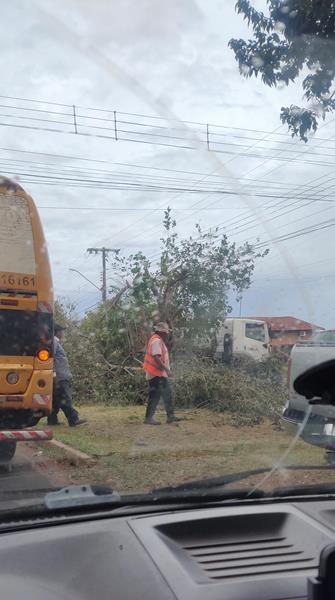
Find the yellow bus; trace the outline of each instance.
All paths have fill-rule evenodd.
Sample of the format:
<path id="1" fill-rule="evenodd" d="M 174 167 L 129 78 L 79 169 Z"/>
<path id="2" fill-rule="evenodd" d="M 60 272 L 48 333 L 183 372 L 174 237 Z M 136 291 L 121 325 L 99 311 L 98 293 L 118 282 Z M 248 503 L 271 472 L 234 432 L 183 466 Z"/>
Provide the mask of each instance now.
<path id="1" fill-rule="evenodd" d="M 50 414 L 52 403 L 53 369 L 53 290 L 49 259 L 42 227 L 36 207 L 31 197 L 16 183 L 6 178 L 0 178 L 0 429 L 23 429 L 37 424 L 39 419 Z"/>

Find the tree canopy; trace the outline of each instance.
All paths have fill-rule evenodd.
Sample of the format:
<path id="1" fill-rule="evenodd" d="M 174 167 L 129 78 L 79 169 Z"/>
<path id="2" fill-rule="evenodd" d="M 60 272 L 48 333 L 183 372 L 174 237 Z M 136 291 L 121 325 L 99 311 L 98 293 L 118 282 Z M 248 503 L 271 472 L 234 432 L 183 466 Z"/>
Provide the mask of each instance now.
<path id="1" fill-rule="evenodd" d="M 142 251 L 128 255 L 117 252 L 109 262 L 109 273 L 118 285 L 110 288 L 108 300 L 79 319 L 73 306 L 60 301 L 55 303 L 55 318 L 67 327 L 64 343 L 73 374 L 75 402 L 104 402 L 112 404 L 136 403 L 143 404 L 147 394 L 142 365 L 144 348 L 154 322 L 167 319 L 176 334 L 171 344 L 173 352 L 175 397 L 180 406 L 191 406 L 207 402 L 220 411 L 227 407 L 229 388 L 234 389 L 231 405 L 237 414 L 247 411 L 236 398 L 246 403 L 250 398 L 250 388 L 257 396 L 256 383 L 241 372 L 223 381 L 221 375 L 214 381 L 215 366 L 204 369 L 204 355 L 208 363 L 211 354 L 207 352 L 218 327 L 230 312 L 229 299 L 232 291 L 237 297 L 250 286 L 257 259 L 267 253 L 259 253 L 248 243 L 238 246 L 230 241 L 218 228 L 204 232 L 198 224 L 191 235 L 180 236 L 171 210 L 167 209 L 164 213 L 162 242 L 156 254 L 148 257 Z M 263 414 L 264 402 L 261 400 L 259 414 Z M 222 389 L 226 390 L 222 400 Z"/>
<path id="2" fill-rule="evenodd" d="M 293 137 L 298 136 L 307 143 L 309 133 L 317 130 L 320 117 L 324 118 L 335 109 L 335 90 L 334 86 L 335 70 L 335 2 L 331 0 L 267 0 L 268 8 L 268 15 L 254 8 L 250 0 L 237 0 L 236 11 L 241 14 L 253 31 L 253 40 L 231 39 L 229 45 L 233 51 L 241 72 L 245 77 L 260 76 L 267 86 L 288 85 L 307 69 L 308 73 L 302 81 L 303 94 L 308 104 L 304 107 L 293 105 L 281 109 L 281 121 L 287 125 Z"/>
<path id="3" fill-rule="evenodd" d="M 230 243 L 227 237 L 215 229 L 211 231 L 203 231 L 197 224 L 194 234 L 185 238 L 180 238 L 177 232 L 177 224 L 168 208 L 165 213 L 163 224 L 165 233 L 161 240 L 161 249 L 156 259 L 150 260 L 141 252 L 128 256 L 116 255 L 115 260 L 111 267 L 114 272 L 118 272 L 126 284 L 121 306 L 125 307 L 140 318 L 150 327 L 153 321 L 164 320 L 177 329 L 185 336 L 208 335 L 231 310 L 228 301 L 228 291 L 233 290 L 238 295 L 250 286 L 255 260 L 259 256 L 248 242 L 238 248 L 235 243 Z"/>
<path id="4" fill-rule="evenodd" d="M 209 340 L 214 337 L 218 326 L 230 312 L 229 295 L 232 291 L 237 297 L 250 286 L 256 260 L 268 252 L 259 253 L 248 243 L 239 246 L 229 241 L 226 235 L 216 229 L 204 232 L 198 224 L 193 234 L 187 237 L 179 237 L 177 226 L 170 209 L 166 209 L 163 222 L 164 231 L 160 250 L 151 258 L 146 256 L 140 251 L 128 256 L 117 252 L 108 265 L 114 280 L 119 279 L 119 288 L 110 288 L 109 299 L 87 314 L 79 323 L 75 322 L 73 308 L 57 303 L 57 318 L 68 325 L 68 336 L 75 341 L 68 346 L 69 353 L 89 354 L 97 358 L 92 362 L 118 365 L 140 359 L 154 322 L 165 320 L 172 326 L 181 345 L 197 347 L 197 340 Z M 73 326 L 76 333 L 72 335 Z M 81 356 L 79 362 L 85 359 Z"/>

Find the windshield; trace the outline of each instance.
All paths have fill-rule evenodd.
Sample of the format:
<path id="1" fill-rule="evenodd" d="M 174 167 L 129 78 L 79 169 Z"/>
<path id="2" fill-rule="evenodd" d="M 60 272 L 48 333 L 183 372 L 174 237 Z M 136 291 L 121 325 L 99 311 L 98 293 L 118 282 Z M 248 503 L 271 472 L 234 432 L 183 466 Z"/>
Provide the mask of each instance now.
<path id="1" fill-rule="evenodd" d="M 335 463 L 335 408 L 313 403 L 295 391 L 294 382 L 308 368 L 335 358 L 335 310 L 333 301 L 334 235 L 335 92 L 334 3 L 308 0 L 151 0 L 36 2 L 23 6 L 16 1 L 6 4 L 1 42 L 2 69 L 0 175 L 0 430 L 25 431 L 28 442 L 18 441 L 12 455 L 3 439 L 0 443 L 0 456 L 13 465 L 12 474 L 0 473 L 0 493 L 11 488 L 24 492 L 81 483 L 109 485 L 120 494 L 141 492 L 267 468 L 272 476 L 249 474 L 237 485 L 269 489 L 335 481 L 332 470 L 320 468 Z M 54 442 L 36 445 L 31 430 L 52 432 Z"/>
<path id="2" fill-rule="evenodd" d="M 260 324 L 256 324 L 248 323 L 245 326 L 245 334 L 247 338 L 253 339 L 258 341 L 265 342 L 265 330 L 264 325 Z"/>
<path id="3" fill-rule="evenodd" d="M 313 338 L 313 342 L 320 343 L 328 343 L 332 344 L 335 343 L 335 331 L 326 331 L 314 335 Z"/>

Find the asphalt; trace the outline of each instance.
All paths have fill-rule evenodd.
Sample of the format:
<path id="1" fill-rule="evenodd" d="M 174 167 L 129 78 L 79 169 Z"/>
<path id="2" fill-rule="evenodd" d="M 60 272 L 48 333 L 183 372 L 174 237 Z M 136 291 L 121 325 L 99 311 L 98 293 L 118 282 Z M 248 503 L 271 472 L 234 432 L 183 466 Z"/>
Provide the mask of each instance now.
<path id="1" fill-rule="evenodd" d="M 16 452 L 13 460 L 12 461 L 10 470 L 0 464 L 0 497 L 3 492 L 27 491 L 42 490 L 52 487 L 51 481 L 37 469 L 34 463 L 34 457 L 38 451 L 38 449 L 31 450 L 27 448 L 27 445 L 23 443 L 18 443 Z"/>

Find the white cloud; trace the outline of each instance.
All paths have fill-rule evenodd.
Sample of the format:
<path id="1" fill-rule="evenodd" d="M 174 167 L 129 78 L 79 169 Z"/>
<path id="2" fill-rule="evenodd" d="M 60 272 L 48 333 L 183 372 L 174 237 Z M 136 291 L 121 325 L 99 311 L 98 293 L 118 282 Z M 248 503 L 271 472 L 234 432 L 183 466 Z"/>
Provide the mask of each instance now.
<path id="1" fill-rule="evenodd" d="M 279 127 L 280 106 L 301 100 L 301 87 L 297 85 L 280 90 L 267 89 L 259 80 L 245 80 L 240 76 L 232 52 L 226 47 L 230 38 L 250 35 L 246 23 L 235 13 L 233 1 L 177 0 L 106 1 L 74 0 L 59 3 L 16 0 L 3 9 L 5 23 L 0 41 L 1 92 L 6 95 L 122 111 L 149 114 L 170 111 L 182 119 L 266 131 Z M 239 156 L 233 160 L 231 154 L 221 154 L 215 157 L 206 151 L 196 152 L 61 134 L 4 127 L 0 125 L 2 138 L 0 146 L 109 161 L 109 170 L 121 170 L 111 163 L 126 162 L 158 167 L 211 173 L 223 163 L 222 173 L 227 176 L 243 176 L 253 169 L 249 176 L 298 186 L 332 170 L 291 161 L 284 163 L 268 159 L 280 152 L 280 138 L 273 139 L 269 153 L 263 153 L 263 159 Z M 59 211 L 43 209 L 41 213 L 50 249 L 56 292 L 75 294 L 79 284 L 68 272 L 69 267 L 79 268 L 93 280 L 99 279 L 99 260 L 88 260 L 85 253 L 87 246 L 103 243 L 125 247 L 127 251 L 142 248 L 154 254 L 161 234 L 161 213 Z M 269 232 L 261 223 L 275 212 L 267 209 L 275 200 L 252 198 L 253 213 L 235 210 L 246 205 L 242 197 L 202 197 L 183 194 L 104 191 L 27 184 L 38 205 L 137 207 L 194 207 L 194 212 L 177 213 L 180 234 L 188 234 L 198 220 L 205 228 L 215 223 L 227 223 L 228 232 L 246 219 L 253 219 L 254 228 L 235 236 L 241 242 L 245 237 L 269 239 Z M 296 265 L 294 272 L 299 274 L 299 264 L 306 262 L 306 253 L 311 252 L 315 260 L 331 256 L 332 236 L 330 232 L 323 236 L 302 238 L 285 244 L 286 256 Z M 305 302 L 305 291 L 298 292 L 286 298 L 274 291 L 266 297 L 269 312 L 290 312 L 308 319 L 309 304 Z M 322 215 L 307 216 L 325 205 L 318 203 L 273 220 L 270 229 L 276 235 L 322 219 Z M 275 248 L 260 267 L 260 277 L 279 272 L 289 280 L 292 276 L 286 259 Z M 332 316 L 326 316 L 330 286 L 325 281 L 321 295 L 312 294 L 311 299 L 316 320 L 331 325 Z M 327 144 L 320 150 L 312 148 L 318 144 L 315 140 L 306 147 L 298 142 L 293 149 L 301 153 L 300 160 L 312 160 L 313 156 L 304 152 L 327 152 Z M 211 204 L 232 209 L 204 212 L 197 209 Z M 73 166 L 73 160 L 48 160 L 56 167 Z M 335 133 L 334 125 L 320 130 L 318 136 L 326 138 Z M 281 152 L 281 158 L 293 159 L 293 154 Z M 0 158 L 18 156 L 0 151 Z M 325 273 L 331 274 L 331 264 L 325 264 Z M 255 298 L 262 297 L 254 285 Z M 256 4 L 264 9 L 265 3 L 260 1 Z M 314 239 L 322 239 L 324 243 L 314 243 Z M 329 209 L 324 218 L 333 214 Z"/>

